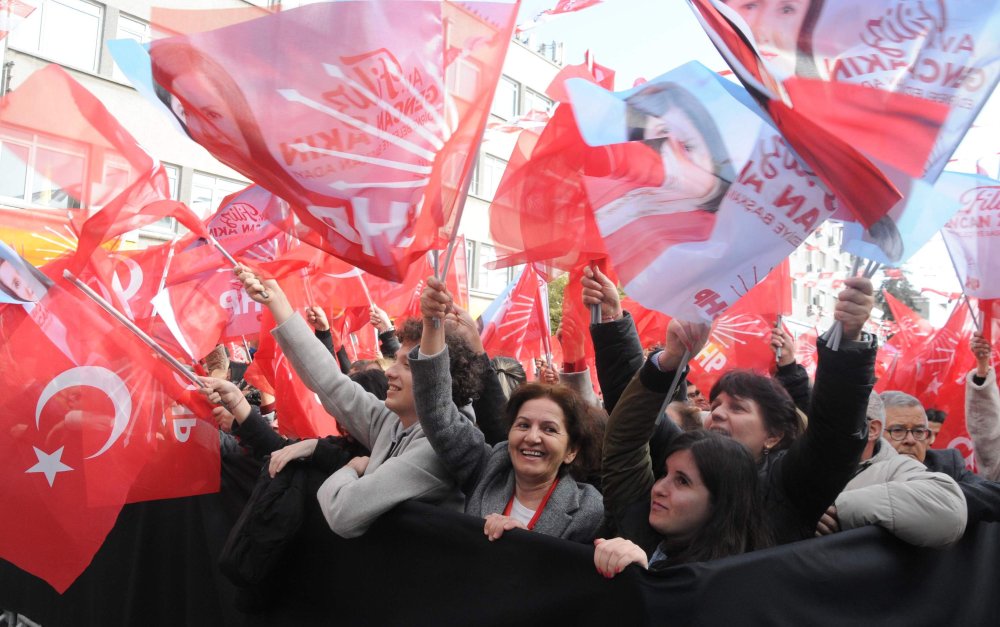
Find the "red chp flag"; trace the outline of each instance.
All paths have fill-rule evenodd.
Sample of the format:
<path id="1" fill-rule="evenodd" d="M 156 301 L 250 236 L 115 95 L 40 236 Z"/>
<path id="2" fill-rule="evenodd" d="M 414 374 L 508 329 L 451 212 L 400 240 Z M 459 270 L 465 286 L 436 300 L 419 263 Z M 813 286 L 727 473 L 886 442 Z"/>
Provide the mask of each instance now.
<path id="1" fill-rule="evenodd" d="M 88 565 L 111 528 L 142 470 L 160 446 L 156 439 L 161 431 L 192 434 L 188 423 L 178 424 L 168 392 L 170 375 L 147 348 L 72 288 L 57 282 L 35 306 L 8 305 L 0 309 L 0 336 L 4 350 L 0 352 L 0 363 L 5 393 L 0 401 L 0 419 L 5 437 L 0 438 L 0 462 L 5 504 L 18 514 L 0 520 L 0 557 L 41 578 L 62 594 Z M 218 486 L 218 441 L 213 429 L 215 458 L 214 489 Z M 153 479 L 170 484 L 172 477 L 160 476 Z M 203 485 L 198 490 L 208 491 L 214 487 Z"/>
<path id="2" fill-rule="evenodd" d="M 265 310 L 261 329 L 258 349 L 254 357 L 253 367 L 260 373 L 272 389 L 275 399 L 279 431 L 285 436 L 299 438 L 314 438 L 338 434 L 334 417 L 330 416 L 325 410 L 314 393 L 307 388 L 290 364 L 270 332 L 275 326 L 269 311 Z"/>
<path id="3" fill-rule="evenodd" d="M 929 322 L 897 299 L 887 291 L 883 291 L 884 298 L 899 328 L 898 332 L 890 340 L 895 347 L 904 352 L 923 345 L 933 334 L 934 328 Z"/>
<path id="4" fill-rule="evenodd" d="M 73 266 L 78 270 L 84 266 L 92 251 L 107 240 L 164 217 L 174 217 L 192 231 L 203 230 L 196 216 L 183 204 L 169 200 L 169 183 L 165 169 L 140 146 L 96 98 L 59 66 L 49 65 L 33 74 L 15 91 L 4 97 L 0 111 L 0 130 L 10 139 L 9 149 L 12 159 L 13 195 L 32 205 L 68 211 L 79 227 L 79 241 Z"/>
<path id="5" fill-rule="evenodd" d="M 748 369 L 764 373 L 773 370 L 776 362 L 775 353 L 770 344 L 770 334 L 777 321 L 777 316 L 791 311 L 790 281 L 788 263 L 786 259 L 741 297 L 735 305 L 714 321 L 712 331 L 707 344 L 690 362 L 689 380 L 696 384 L 701 390 L 709 390 L 723 373 L 733 368 Z"/>
<path id="6" fill-rule="evenodd" d="M 482 338 L 485 351 L 491 356 L 507 356 L 520 360 L 524 357 L 544 356 L 545 352 L 539 348 L 538 343 L 543 333 L 540 323 L 540 315 L 539 310 L 546 309 L 546 303 L 541 302 L 540 290 L 544 283 L 531 265 L 526 265 L 516 282 L 511 284 L 482 314 L 483 324 Z"/>
<path id="7" fill-rule="evenodd" d="M 287 201 L 308 231 L 296 235 L 377 276 L 399 280 L 411 260 L 440 243 L 450 230 L 466 176 L 470 173 L 514 24 L 518 2 L 385 1 L 327 2 L 307 5 L 209 31 L 180 35 L 151 43 L 152 78 L 169 93 L 189 135 L 219 159 Z"/>

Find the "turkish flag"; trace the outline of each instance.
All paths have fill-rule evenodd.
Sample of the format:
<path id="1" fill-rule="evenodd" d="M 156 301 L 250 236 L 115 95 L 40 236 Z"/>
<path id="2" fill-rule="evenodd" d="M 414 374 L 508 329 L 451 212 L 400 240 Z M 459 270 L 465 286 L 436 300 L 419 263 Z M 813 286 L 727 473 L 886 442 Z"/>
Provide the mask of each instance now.
<path id="1" fill-rule="evenodd" d="M 72 287 L 57 281 L 40 302 L 32 306 L 11 305 L 0 308 L 0 366 L 5 392 L 0 402 L 0 472 L 5 506 L 18 514 L 0 519 L 0 556 L 21 568 L 42 578 L 62 593 L 87 566 L 113 525 L 137 478 L 156 450 L 158 429 L 172 402 L 160 382 L 171 376 L 151 351 Z"/>
<path id="2" fill-rule="evenodd" d="M 318 2 L 217 28 L 153 41 L 149 51 L 153 79 L 172 95 L 174 111 L 182 111 L 186 132 L 220 160 L 287 201 L 306 230 L 294 233 L 300 238 L 378 276 L 399 280 L 412 260 L 438 245 L 454 229 L 454 209 L 462 199 L 463 182 L 472 170 L 477 145 L 484 129 L 518 9 L 517 2 L 480 2 L 470 11 L 461 3 L 375 0 L 368 2 Z M 205 101 L 219 103 L 218 116 L 205 115 Z M 153 24 L 161 23 L 159 11 L 153 11 Z M 174 11 L 169 19 L 180 23 Z"/>

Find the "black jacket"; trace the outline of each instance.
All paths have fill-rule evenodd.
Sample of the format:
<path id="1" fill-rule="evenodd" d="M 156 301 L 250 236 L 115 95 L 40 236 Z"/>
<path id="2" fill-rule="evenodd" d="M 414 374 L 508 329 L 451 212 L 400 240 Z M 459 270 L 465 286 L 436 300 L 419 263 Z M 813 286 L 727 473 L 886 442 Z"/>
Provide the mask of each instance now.
<path id="1" fill-rule="evenodd" d="M 820 339 L 818 343 L 819 363 L 811 404 L 809 428 L 789 449 L 766 456 L 760 466 L 760 492 L 766 518 L 778 544 L 792 542 L 813 536 L 818 519 L 851 478 L 867 441 L 865 414 L 874 379 L 875 342 L 843 342 L 839 351 L 830 351 Z M 648 443 L 656 428 L 656 416 L 675 373 L 661 373 L 653 362 L 648 361 L 629 385 L 611 416 L 605 438 L 603 486 L 608 523 L 621 535 L 633 540 L 651 554 L 660 540 L 648 523 L 650 490 L 654 479 Z M 680 428 L 668 425 L 677 434 Z"/>
<path id="2" fill-rule="evenodd" d="M 622 319 L 605 323 L 591 324 L 590 331 L 595 353 L 595 365 L 606 411 L 611 413 L 629 382 L 644 362 L 642 346 L 631 315 L 625 311 Z"/>
<path id="3" fill-rule="evenodd" d="M 966 498 L 968 513 L 968 528 L 981 521 L 990 522 L 1000 521 L 1000 483 L 988 480 L 966 469 L 965 460 L 957 449 L 932 449 L 927 451 L 924 463 L 929 470 L 946 474 L 956 481 Z"/>

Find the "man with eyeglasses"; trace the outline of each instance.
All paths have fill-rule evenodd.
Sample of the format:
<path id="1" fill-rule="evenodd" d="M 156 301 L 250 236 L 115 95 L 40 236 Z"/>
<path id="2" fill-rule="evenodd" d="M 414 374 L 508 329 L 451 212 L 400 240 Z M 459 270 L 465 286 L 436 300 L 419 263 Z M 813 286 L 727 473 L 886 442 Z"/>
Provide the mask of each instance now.
<path id="1" fill-rule="evenodd" d="M 941 548 L 959 541 L 964 533 L 967 521 L 967 506 L 962 492 L 954 479 L 942 473 L 931 472 L 915 459 L 899 453 L 882 438 L 885 413 L 882 402 L 877 393 L 871 392 L 866 413 L 868 432 L 868 440 L 854 476 L 819 521 L 816 530 L 818 536 L 867 525 L 880 525 L 905 542 L 918 546 Z"/>
<path id="2" fill-rule="evenodd" d="M 926 413 L 920 401 L 911 395 L 896 391 L 887 391 L 880 394 L 886 410 L 885 437 L 900 454 L 908 455 L 921 462 L 931 471 L 943 473 L 955 479 L 966 498 L 968 509 L 968 525 L 972 526 L 981 521 L 993 522 L 1000 521 L 1000 483 L 986 480 L 967 469 L 961 452 L 956 449 L 929 449 L 930 441 Z"/>

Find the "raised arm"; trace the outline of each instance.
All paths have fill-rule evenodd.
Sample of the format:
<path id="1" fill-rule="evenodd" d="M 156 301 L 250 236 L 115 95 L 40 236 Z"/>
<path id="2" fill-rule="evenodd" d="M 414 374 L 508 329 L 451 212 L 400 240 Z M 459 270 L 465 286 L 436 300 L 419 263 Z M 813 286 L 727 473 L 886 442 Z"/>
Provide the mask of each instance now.
<path id="1" fill-rule="evenodd" d="M 328 413 L 333 416 L 366 448 L 371 449 L 374 441 L 374 436 L 392 414 L 381 401 L 370 394 L 342 373 L 336 359 L 310 331 L 304 319 L 296 314 L 276 281 L 272 280 L 261 280 L 249 270 L 241 268 L 238 275 L 248 294 L 252 299 L 268 307 L 277 325 L 271 332 L 294 369 L 307 387 L 315 393 Z"/>
<path id="2" fill-rule="evenodd" d="M 873 303 L 871 281 L 857 277 L 846 279 L 846 289 L 840 293 L 834 317 L 843 324 L 843 335 L 838 352 L 831 350 L 822 339 L 817 341 L 818 364 L 810 406 L 808 427 L 804 435 L 795 442 L 772 473 L 772 479 L 780 482 L 800 517 L 799 523 L 801 530 L 811 532 L 820 516 L 837 497 L 854 474 L 861 454 L 867 442 L 866 411 L 874 380 L 874 367 L 877 344 L 874 338 L 862 333 L 862 328 L 870 313 Z"/>
<path id="3" fill-rule="evenodd" d="M 651 463 L 649 441 L 656 427 L 657 419 L 677 370 L 687 366 L 681 361 L 687 345 L 691 347 L 691 354 L 696 354 L 707 341 L 709 326 L 670 321 L 665 349 L 651 356 L 629 383 L 610 417 L 606 428 L 602 464 L 602 484 L 606 515 L 616 525 L 626 508 L 637 501 L 648 500 L 655 476 Z M 680 429 L 671 422 L 667 427 L 680 434 Z"/>
<path id="4" fill-rule="evenodd" d="M 631 314 L 622 310 L 616 286 L 598 269 L 588 268 L 584 270 L 582 295 L 584 304 L 589 306 L 597 304 L 601 306 L 601 323 L 590 325 L 590 331 L 595 353 L 595 365 L 604 400 L 605 409 L 611 414 L 628 383 L 643 364 L 643 351 Z"/>
<path id="5" fill-rule="evenodd" d="M 449 353 L 445 341 L 445 317 L 452 309 L 451 296 L 441 281 L 431 276 L 421 296 L 421 311 L 423 319 L 423 329 L 420 346 L 409 354 L 416 410 L 425 435 L 442 462 L 465 493 L 471 493 L 480 478 L 491 450 L 481 430 L 466 416 L 459 411 L 452 399 L 452 378 L 450 372 Z"/>
<path id="6" fill-rule="evenodd" d="M 795 340 L 780 325 L 772 329 L 771 346 L 777 352 L 780 347 L 780 356 L 777 360 L 777 367 L 774 377 L 789 393 L 798 409 L 804 412 L 808 412 L 811 392 L 808 375 L 804 367 L 797 363 L 795 359 Z"/>
<path id="7" fill-rule="evenodd" d="M 989 364 L 991 348 L 981 332 L 976 332 L 969 344 L 977 362 L 977 369 L 967 374 L 965 404 L 967 428 L 972 439 L 978 461 L 981 466 L 980 474 L 991 481 L 1000 481 L 1000 390 L 997 385 L 996 370 Z"/>

